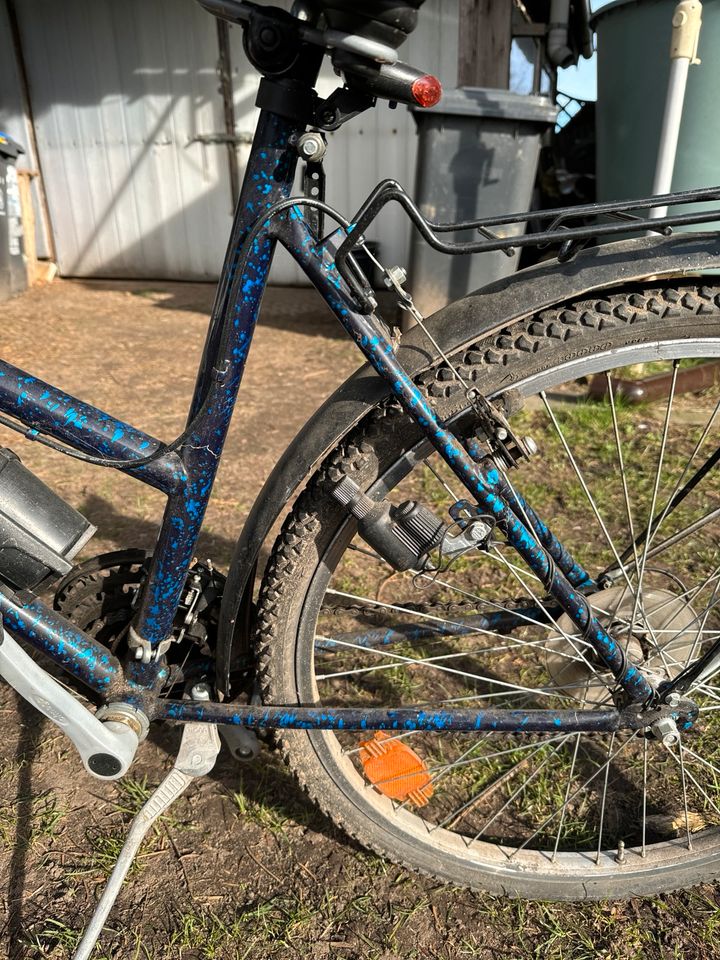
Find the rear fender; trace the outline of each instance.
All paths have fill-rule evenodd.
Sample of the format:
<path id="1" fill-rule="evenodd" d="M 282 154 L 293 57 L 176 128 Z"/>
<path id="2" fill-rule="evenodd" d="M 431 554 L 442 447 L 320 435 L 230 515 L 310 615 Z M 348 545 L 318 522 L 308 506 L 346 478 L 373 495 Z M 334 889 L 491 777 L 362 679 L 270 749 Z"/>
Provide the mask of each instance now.
<path id="1" fill-rule="evenodd" d="M 529 315 L 601 290 L 619 287 L 631 282 L 672 277 L 685 277 L 720 268 L 720 233 L 686 233 L 667 238 L 647 238 L 624 241 L 585 250 L 570 262 L 547 261 L 490 284 L 443 308 L 427 323 L 443 351 L 447 353 Z M 268 477 L 247 518 L 234 552 L 221 607 L 218 634 L 216 683 L 221 694 L 230 696 L 230 666 L 239 649 L 247 648 L 252 628 L 251 605 L 259 552 L 277 520 L 320 463 L 373 408 L 388 398 L 392 391 L 367 363 L 333 393 L 299 432 Z M 403 338 L 397 354 L 409 376 L 415 377 L 431 365 L 435 352 L 425 333 L 417 326 Z"/>

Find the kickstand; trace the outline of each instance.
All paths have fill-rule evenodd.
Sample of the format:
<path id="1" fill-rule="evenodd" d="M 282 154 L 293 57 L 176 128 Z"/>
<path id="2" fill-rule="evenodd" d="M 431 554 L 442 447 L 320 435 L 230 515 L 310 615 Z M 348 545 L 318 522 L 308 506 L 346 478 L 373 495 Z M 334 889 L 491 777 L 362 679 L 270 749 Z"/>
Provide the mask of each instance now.
<path id="1" fill-rule="evenodd" d="M 193 779 L 209 773 L 213 768 L 221 745 L 217 727 L 203 723 L 188 723 L 184 727 L 179 751 L 173 768 L 160 784 L 133 820 L 126 840 L 97 907 L 72 960 L 89 960 L 108 916 L 116 900 L 123 882 L 143 840 L 152 825 L 182 794 Z"/>

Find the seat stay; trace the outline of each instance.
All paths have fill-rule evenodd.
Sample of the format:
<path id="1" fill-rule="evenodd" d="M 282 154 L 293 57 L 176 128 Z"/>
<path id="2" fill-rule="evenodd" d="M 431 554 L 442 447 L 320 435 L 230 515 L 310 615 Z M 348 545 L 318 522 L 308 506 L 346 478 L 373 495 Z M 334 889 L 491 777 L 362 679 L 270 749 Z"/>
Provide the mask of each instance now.
<path id="1" fill-rule="evenodd" d="M 398 358 L 382 321 L 374 314 L 367 315 L 359 312 L 349 288 L 341 276 L 335 261 L 336 236 L 324 243 L 319 241 L 297 206 L 285 217 L 276 218 L 273 232 L 298 262 L 372 367 L 388 384 L 393 394 L 486 514 L 493 517 L 510 544 L 536 575 L 606 665 L 632 702 L 645 703 L 653 698 L 655 690 L 643 673 L 628 660 L 621 645 L 610 636 L 593 612 L 582 592 L 570 581 L 551 554 L 557 553 L 564 568 L 577 573 L 584 584 L 589 578 L 583 569 L 575 564 L 571 555 L 552 534 L 551 548 L 542 543 L 543 536 L 515 512 L 505 495 L 507 488 L 495 463 L 489 458 L 478 464 L 439 417 L 435 409 L 408 375 Z"/>

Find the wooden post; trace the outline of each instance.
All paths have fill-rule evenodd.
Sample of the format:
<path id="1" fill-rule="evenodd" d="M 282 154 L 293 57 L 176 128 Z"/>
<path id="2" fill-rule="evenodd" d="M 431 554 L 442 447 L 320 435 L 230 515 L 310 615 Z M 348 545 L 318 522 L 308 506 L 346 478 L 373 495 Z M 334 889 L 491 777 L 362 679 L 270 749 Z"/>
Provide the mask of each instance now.
<path id="1" fill-rule="evenodd" d="M 18 177 L 18 186 L 20 195 L 23 242 L 28 280 L 28 286 L 32 286 L 36 282 L 37 276 L 37 259 L 35 237 L 35 221 L 31 190 L 31 182 L 36 173 L 31 171 L 20 169 L 17 173 Z"/>
<path id="2" fill-rule="evenodd" d="M 513 0 L 459 0 L 459 41 L 458 86 L 488 87 L 499 89 L 509 89 Z"/>
<path id="3" fill-rule="evenodd" d="M 20 169 L 17 170 L 21 207 L 21 214 L 23 234 L 23 246 L 26 262 L 28 281 L 30 287 L 35 284 L 51 282 L 57 274 L 57 264 L 52 260 L 38 260 L 35 238 L 36 225 L 32 194 L 32 180 L 39 176 L 38 171 Z"/>

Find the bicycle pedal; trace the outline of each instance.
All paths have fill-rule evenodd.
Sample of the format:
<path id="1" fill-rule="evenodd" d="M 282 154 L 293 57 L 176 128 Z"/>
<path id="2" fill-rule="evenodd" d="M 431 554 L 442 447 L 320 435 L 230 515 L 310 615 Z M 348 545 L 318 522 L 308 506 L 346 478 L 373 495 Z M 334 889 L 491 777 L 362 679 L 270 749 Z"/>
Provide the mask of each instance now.
<path id="1" fill-rule="evenodd" d="M 366 777 L 379 792 L 393 800 L 404 801 L 408 800 L 416 807 L 425 806 L 433 795 L 434 790 L 426 763 L 406 742 L 383 731 L 376 731 L 371 738 L 360 741 L 360 758 Z"/>
<path id="2" fill-rule="evenodd" d="M 253 731 L 244 727 L 222 726 L 220 730 L 221 736 L 233 758 L 241 763 L 247 763 L 256 759 L 261 749 L 260 741 Z"/>
<path id="3" fill-rule="evenodd" d="M 143 806 L 131 823 L 126 839 L 97 907 L 74 955 L 72 960 L 89 960 L 127 874 L 145 837 L 155 821 L 181 796 L 193 779 L 209 773 L 213 767 L 220 749 L 220 740 L 217 727 L 202 723 L 189 723 L 184 726 L 180 748 L 173 767 Z"/>

